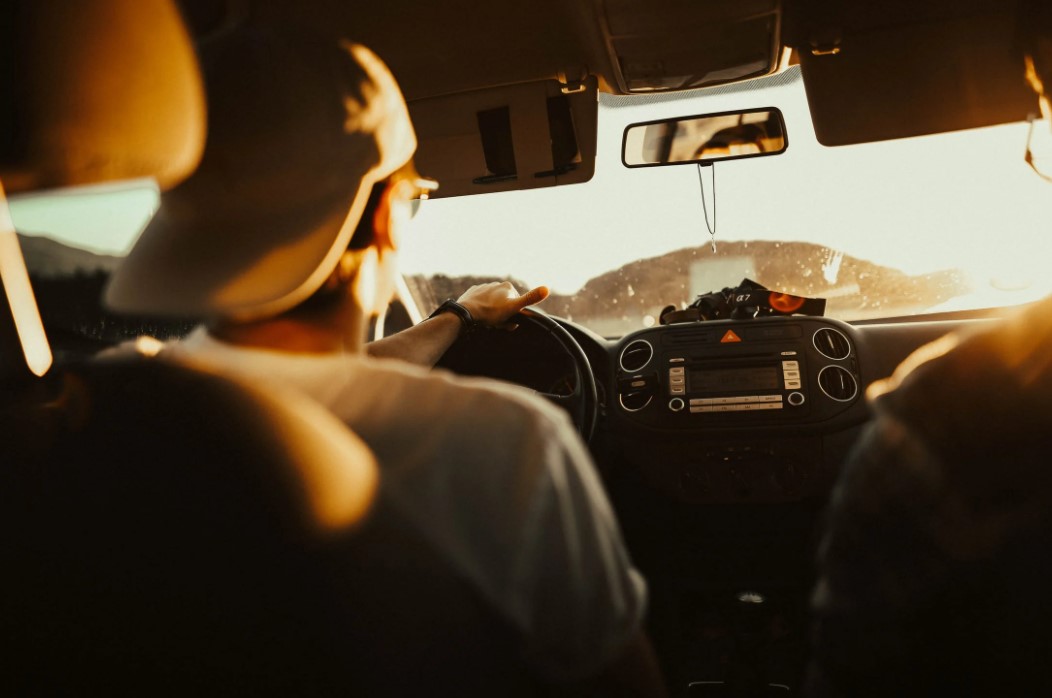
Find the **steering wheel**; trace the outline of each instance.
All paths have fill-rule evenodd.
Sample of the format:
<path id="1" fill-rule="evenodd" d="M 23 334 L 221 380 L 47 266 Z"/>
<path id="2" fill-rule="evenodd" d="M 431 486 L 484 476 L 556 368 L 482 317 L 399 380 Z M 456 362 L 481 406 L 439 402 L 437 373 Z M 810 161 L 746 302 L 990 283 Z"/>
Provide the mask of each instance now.
<path id="1" fill-rule="evenodd" d="M 573 391 L 568 395 L 560 395 L 537 391 L 541 395 L 569 412 L 574 423 L 585 442 L 589 441 L 594 431 L 598 416 L 598 400 L 595 376 L 587 357 L 580 345 L 564 327 L 549 315 L 535 308 L 524 308 L 515 319 L 521 324 L 526 323 L 532 324 L 547 332 L 570 358 L 573 362 L 575 379 Z"/>
<path id="2" fill-rule="evenodd" d="M 592 437 L 598 418 L 598 402 L 595 376 L 586 355 L 580 345 L 566 329 L 552 317 L 535 308 L 525 308 L 508 322 L 519 325 L 515 333 L 527 331 L 543 332 L 569 361 L 573 368 L 573 390 L 568 394 L 561 394 L 539 390 L 531 386 L 526 386 L 569 413 L 574 426 L 586 442 Z M 459 373 L 471 375 L 483 375 L 509 381 L 497 372 L 479 372 L 477 364 L 484 350 L 486 359 L 498 354 L 500 351 L 485 351 L 487 342 L 493 345 L 507 338 L 508 334 L 498 330 L 488 331 L 477 331 L 466 338 L 458 339 L 437 364 Z"/>

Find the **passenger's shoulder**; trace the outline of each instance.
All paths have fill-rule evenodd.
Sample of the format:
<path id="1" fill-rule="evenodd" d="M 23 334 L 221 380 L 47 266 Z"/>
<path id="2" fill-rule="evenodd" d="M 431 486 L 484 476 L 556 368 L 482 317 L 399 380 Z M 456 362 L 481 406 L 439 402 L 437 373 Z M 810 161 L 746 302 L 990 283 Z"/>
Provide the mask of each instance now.
<path id="1" fill-rule="evenodd" d="M 980 496 L 994 486 L 1001 488 L 1014 479 L 1017 483 L 1030 482 L 1047 468 L 1047 435 L 1051 426 L 1048 418 L 1052 405 L 1052 365 L 1046 358 L 1052 349 L 1052 301 L 1047 300 L 1019 310 L 1009 316 L 943 338 L 917 351 L 897 371 L 887 392 L 872 389 L 877 428 L 859 450 L 885 474 L 894 467 L 901 473 L 928 473 L 932 477 Z M 1008 461 L 1012 468 L 990 467 Z"/>
<path id="2" fill-rule="evenodd" d="M 893 380 L 896 406 L 907 405 L 916 409 L 965 414 L 964 406 L 980 408 L 967 414 L 981 418 L 1000 411 L 1025 413 L 1032 408 L 1052 405 L 1052 365 L 1045 358 L 1052 349 L 1052 297 L 1041 302 L 1019 309 L 1007 316 L 942 338 L 918 350 L 899 367 Z"/>

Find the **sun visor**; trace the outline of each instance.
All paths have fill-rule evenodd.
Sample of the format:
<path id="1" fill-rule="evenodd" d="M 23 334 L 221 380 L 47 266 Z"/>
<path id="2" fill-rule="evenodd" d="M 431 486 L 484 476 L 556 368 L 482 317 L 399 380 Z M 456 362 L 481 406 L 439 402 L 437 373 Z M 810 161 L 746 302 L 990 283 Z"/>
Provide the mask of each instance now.
<path id="1" fill-rule="evenodd" d="M 968 5 L 969 13 L 962 13 L 960 6 L 950 10 L 955 16 L 933 11 L 923 16 L 915 8 L 896 13 L 894 8 L 870 9 L 870 17 L 840 16 L 826 12 L 794 37 L 817 139 L 823 145 L 834 146 L 926 135 L 1025 120 L 1029 114 L 1037 112 L 1037 100 L 1025 82 L 1022 56 L 1017 46 L 1014 3 L 982 3 Z"/>
<path id="2" fill-rule="evenodd" d="M 431 196 L 443 197 L 537 188 L 584 182 L 590 180 L 594 172 L 597 134 L 597 79 L 591 76 L 570 86 L 555 80 L 545 80 L 414 101 L 409 106 L 419 143 L 415 161 L 420 172 L 439 181 L 441 188 Z"/>

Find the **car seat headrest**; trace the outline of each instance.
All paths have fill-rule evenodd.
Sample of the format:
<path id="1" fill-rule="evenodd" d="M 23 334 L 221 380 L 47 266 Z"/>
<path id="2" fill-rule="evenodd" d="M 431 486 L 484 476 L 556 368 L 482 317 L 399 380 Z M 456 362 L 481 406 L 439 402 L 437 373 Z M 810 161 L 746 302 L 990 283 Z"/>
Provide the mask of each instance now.
<path id="1" fill-rule="evenodd" d="M 205 131 L 205 106 L 202 86 L 191 42 L 176 7 L 168 0 L 101 0 L 89 3 L 69 3 L 56 0 L 15 0 L 0 29 L 0 157 L 0 180 L 9 193 L 106 181 L 147 177 L 155 178 L 163 189 L 173 186 L 192 172 L 202 154 Z"/>

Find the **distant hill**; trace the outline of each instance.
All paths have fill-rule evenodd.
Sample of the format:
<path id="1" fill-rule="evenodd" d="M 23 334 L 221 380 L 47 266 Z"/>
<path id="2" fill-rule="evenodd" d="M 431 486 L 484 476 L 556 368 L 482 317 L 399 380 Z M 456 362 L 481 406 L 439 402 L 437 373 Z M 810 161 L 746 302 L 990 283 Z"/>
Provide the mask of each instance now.
<path id="1" fill-rule="evenodd" d="M 112 272 L 120 262 L 120 257 L 95 253 L 65 244 L 44 236 L 32 236 L 19 234 L 18 238 L 29 270 L 34 276 L 47 278 L 73 275 L 79 272 L 83 274 L 91 274 L 97 271 Z"/>
<path id="2" fill-rule="evenodd" d="M 912 313 L 924 308 L 932 307 L 968 292 L 970 288 L 964 276 L 956 270 L 947 270 L 916 276 L 847 255 L 840 255 L 823 246 L 800 242 L 743 241 L 719 243 L 717 256 L 705 245 L 681 249 L 664 255 L 635 261 L 591 279 L 574 295 L 553 295 L 542 306 L 547 312 L 579 321 L 599 331 L 623 322 L 641 328 L 644 315 L 656 317 L 665 305 L 683 306 L 692 302 L 698 293 L 718 291 L 719 287 L 691 288 L 692 268 L 703 267 L 707 261 L 724 259 L 732 266 L 735 259 L 747 260 L 734 284 L 746 276 L 771 289 L 793 294 L 827 299 L 827 315 L 859 318 Z M 435 305 L 446 297 L 455 297 L 471 285 L 495 279 L 479 277 L 453 277 L 437 276 L 430 279 Z M 531 279 L 526 283 L 512 279 L 518 288 L 525 289 L 531 284 L 543 283 L 544 279 Z M 415 283 L 427 287 L 427 277 L 416 277 Z"/>
<path id="3" fill-rule="evenodd" d="M 753 280 L 773 290 L 810 297 L 828 298 L 827 313 L 835 316 L 846 310 L 887 316 L 895 307 L 914 307 L 918 305 L 935 305 L 970 290 L 963 276 L 954 269 L 916 276 L 847 255 L 838 256 L 824 246 L 799 242 L 744 241 L 719 243 L 719 256 L 750 258 L 753 265 Z M 547 309 L 553 313 L 571 312 L 581 318 L 601 316 L 606 299 L 617 297 L 624 313 L 645 314 L 668 304 L 679 305 L 694 301 L 694 296 L 688 286 L 692 264 L 713 257 L 710 246 L 704 245 L 679 250 L 657 257 L 636 261 L 589 280 L 576 295 L 552 300 Z M 634 293 L 626 294 L 620 289 L 632 288 Z M 747 276 L 745 268 L 736 282 Z M 700 292 L 721 290 L 707 287 Z"/>

